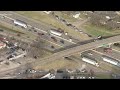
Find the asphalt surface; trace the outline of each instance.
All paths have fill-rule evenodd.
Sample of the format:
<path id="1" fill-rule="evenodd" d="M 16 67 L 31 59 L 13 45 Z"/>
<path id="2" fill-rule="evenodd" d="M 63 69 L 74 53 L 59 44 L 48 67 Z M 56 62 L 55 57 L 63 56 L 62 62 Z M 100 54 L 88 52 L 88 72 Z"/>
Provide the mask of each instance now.
<path id="1" fill-rule="evenodd" d="M 27 64 L 32 64 L 34 66 L 42 64 L 45 64 L 58 59 L 65 56 L 69 56 L 77 52 L 83 52 L 90 49 L 97 48 L 97 47 L 102 45 L 103 44 L 111 43 L 118 42 L 120 41 L 120 36 L 113 36 L 115 37 L 111 37 L 107 39 L 97 41 L 89 43 L 86 44 L 73 47 L 70 48 L 56 53 L 50 56 L 44 58 L 39 61 L 37 61 L 29 63 Z M 38 24 L 33 23 L 31 24 L 31 21 L 27 20 L 29 19 L 26 20 L 26 17 L 25 19 L 26 21 L 30 22 L 31 25 L 33 25 L 35 24 L 36 27 L 36 25 L 39 26 L 41 26 L 37 23 Z M 13 16 L 12 15 L 10 16 L 15 18 L 16 14 L 15 16 Z M 21 18 L 21 15 L 20 17 L 21 21 L 24 17 Z M 14 70 L 12 71 L 16 70 L 16 68 L 11 70 L 11 71 Z M 11 12 L 9 13 L 8 11 L 7 13 L 11 14 L 10 13 L 14 14 Z M 6 12 L 2 12 L 2 13 L 6 13 Z M 16 18 L 18 19 L 18 15 Z M 23 66 L 25 65 L 20 65 Z"/>
<path id="2" fill-rule="evenodd" d="M 68 40 L 70 39 L 69 36 L 63 35 L 61 36 L 63 37 L 59 37 L 54 35 L 50 35 L 49 32 L 50 29 L 52 28 L 54 28 L 48 25 L 46 27 L 46 25 L 42 23 L 29 18 L 23 16 L 14 12 L 8 11 L 1 11 L 0 13 L 1 17 L 3 13 L 4 14 L 6 15 L 4 17 L 6 18 L 0 18 L 0 20 L 8 23 L 12 25 L 14 26 L 13 27 L 17 27 L 15 26 L 14 25 L 12 21 L 12 20 L 19 19 L 23 21 L 27 22 L 27 23 L 29 27 L 26 29 L 24 29 L 19 26 L 18 25 L 17 28 L 25 30 L 29 31 L 28 30 L 32 28 L 30 27 L 35 27 L 35 28 L 37 31 L 37 32 L 33 32 L 35 31 L 33 30 L 29 32 L 33 33 L 33 35 L 37 35 L 38 31 L 39 32 L 39 33 L 43 33 L 46 34 L 41 37 L 39 38 L 43 38 L 42 39 L 47 41 L 48 42 L 49 42 L 54 45 L 55 48 L 54 49 L 49 46 L 45 47 L 49 50 L 55 51 L 53 50 L 58 49 L 60 49 L 56 47 L 60 46 L 58 47 L 65 47 L 70 45 L 75 44 L 78 42 L 79 42 L 79 41 L 73 38 L 72 37 L 72 42 Z M 51 37 L 55 37 L 57 41 L 58 42 L 54 42 L 51 38 Z M 60 42 L 60 40 L 64 40 L 64 44 Z"/>
<path id="3" fill-rule="evenodd" d="M 118 36 L 111 37 L 103 40 L 101 40 L 94 42 L 82 45 L 78 46 L 65 50 L 61 51 L 49 56 L 39 60 L 40 61 L 35 61 L 28 63 L 24 65 L 20 65 L 20 67 L 22 67 L 28 65 L 32 65 L 34 67 L 38 65 L 43 65 L 47 63 L 49 63 L 62 57 L 69 56 L 77 52 L 83 52 L 88 50 L 91 49 L 98 48 L 96 47 L 103 45 L 101 44 L 106 44 L 111 43 L 120 42 L 120 35 Z M 12 69 L 14 70 L 10 70 L 12 71 L 16 70 L 16 68 Z"/>
<path id="4" fill-rule="evenodd" d="M 45 64 L 58 59 L 62 57 L 69 56 L 77 52 L 83 52 L 87 50 L 96 48 L 101 45 L 104 44 L 118 42 L 120 41 L 120 36 L 116 36 L 106 39 L 94 42 L 82 45 L 67 49 L 68 50 L 64 50 L 56 53 L 50 56 L 44 58 L 37 62 L 32 63 L 33 66 L 44 64 Z"/>

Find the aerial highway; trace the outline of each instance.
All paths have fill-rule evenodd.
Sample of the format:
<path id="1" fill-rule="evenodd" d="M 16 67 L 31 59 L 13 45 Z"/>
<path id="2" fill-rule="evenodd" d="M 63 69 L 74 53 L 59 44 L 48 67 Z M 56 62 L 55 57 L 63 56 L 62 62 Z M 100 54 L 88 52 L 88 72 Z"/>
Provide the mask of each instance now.
<path id="1" fill-rule="evenodd" d="M 100 40 L 97 40 L 93 42 L 90 42 L 82 44 L 77 45 L 74 43 L 75 45 L 72 47 L 67 48 L 63 50 L 61 50 L 47 57 L 43 58 L 42 57 L 39 61 L 35 61 L 29 62 L 26 64 L 22 64 L 16 68 L 15 68 L 8 70 L 4 72 L 0 72 L 0 76 L 14 71 L 18 69 L 17 68 L 24 67 L 28 65 L 31 65 L 33 67 L 38 65 L 42 65 L 47 63 L 52 62 L 56 60 L 58 60 L 63 57 L 70 56 L 78 52 L 81 52 L 79 53 L 89 50 L 102 46 L 104 44 L 109 44 L 113 43 L 120 42 L 120 35 L 116 36 L 115 36 Z M 31 24 L 32 25 L 38 29 L 39 30 L 44 32 L 48 32 L 46 31 L 48 30 L 52 27 L 46 26 L 45 27 L 42 23 L 41 25 L 39 21 L 39 24 L 37 21 L 29 19 L 29 18 L 23 16 L 16 13 L 12 12 L 1 11 L 0 14 L 4 14 L 5 12 L 5 14 L 10 14 L 10 16 L 7 16 L 5 15 L 5 17 L 11 20 L 13 20 L 13 18 L 15 19 L 19 19 L 24 21 L 28 23 L 30 28 L 31 26 L 32 28 Z"/>
<path id="2" fill-rule="evenodd" d="M 23 21 L 27 23 L 28 25 L 28 27 L 34 27 L 35 29 L 44 33 L 48 33 L 51 28 L 53 29 L 54 28 L 54 29 L 56 28 L 52 26 L 48 24 L 46 24 L 42 22 L 29 18 L 14 12 L 10 11 L 1 11 L 0 14 L 0 16 L 4 16 L 6 18 L 10 20 L 13 20 L 18 19 Z M 77 44 L 75 42 L 71 41 L 69 41 L 69 40 L 62 37 L 55 36 L 56 38 L 63 39 L 65 41 L 69 42 L 73 44 Z M 9 23 L 13 24 L 10 22 L 9 22 Z M 7 20 L 7 22 L 8 22 L 8 21 Z"/>
<path id="3" fill-rule="evenodd" d="M 69 56 L 77 52 L 83 52 L 87 50 L 93 49 L 103 45 L 104 44 L 109 44 L 117 42 L 120 42 L 120 35 L 112 37 L 106 39 L 100 40 L 86 44 L 74 47 L 61 51 L 53 54 L 47 57 L 43 58 L 38 61 L 34 61 L 23 65 L 20 65 L 18 68 L 20 67 L 23 67 L 27 65 L 32 65 L 33 67 L 38 65 L 42 65 L 47 63 L 52 62 L 59 59 L 60 58 L 67 56 Z M 17 69 L 17 68 L 15 68 L 11 70 L 10 71 L 13 71 Z M 9 70 L 5 71 L 8 73 L 9 71 Z M 0 75 L 3 75 L 1 72 Z M 5 72 L 4 73 L 5 75 Z"/>

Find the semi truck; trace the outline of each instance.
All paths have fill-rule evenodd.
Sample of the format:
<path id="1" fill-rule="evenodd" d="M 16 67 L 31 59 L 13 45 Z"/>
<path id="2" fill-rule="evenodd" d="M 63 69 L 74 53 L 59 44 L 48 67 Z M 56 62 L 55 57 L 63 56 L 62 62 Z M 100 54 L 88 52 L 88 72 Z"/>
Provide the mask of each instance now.
<path id="1" fill-rule="evenodd" d="M 59 36 L 62 36 L 63 33 L 60 31 L 53 29 L 51 29 L 50 31 L 50 35 L 51 34 Z"/>
<path id="2" fill-rule="evenodd" d="M 16 19 L 17 20 L 13 20 L 13 23 L 16 25 L 18 25 L 24 28 L 27 28 L 28 27 L 26 22 Z"/>
<path id="3" fill-rule="evenodd" d="M 104 56 L 102 56 L 102 60 L 108 63 L 118 66 L 119 65 L 119 61 L 117 61 L 117 60 L 110 57 Z"/>
<path id="4" fill-rule="evenodd" d="M 86 62 L 95 66 L 99 67 L 99 65 L 97 61 L 86 57 L 82 57 L 82 61 Z"/>

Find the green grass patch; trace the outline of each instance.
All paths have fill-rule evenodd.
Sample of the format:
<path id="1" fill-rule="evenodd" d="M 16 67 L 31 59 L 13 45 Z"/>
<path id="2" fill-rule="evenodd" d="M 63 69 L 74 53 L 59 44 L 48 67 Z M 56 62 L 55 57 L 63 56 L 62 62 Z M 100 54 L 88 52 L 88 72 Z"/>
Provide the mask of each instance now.
<path id="1" fill-rule="evenodd" d="M 24 33 L 17 30 L 11 29 L 6 27 L 2 25 L 0 25 L 0 29 L 5 30 L 3 31 L 8 31 L 21 34 L 25 34 Z"/>
<path id="2" fill-rule="evenodd" d="M 100 73 L 102 74 L 96 74 L 95 76 L 99 79 L 111 79 L 111 75 L 109 74 L 104 74 Z"/>
<path id="3" fill-rule="evenodd" d="M 107 36 L 114 35 L 120 33 L 120 31 L 115 31 L 117 32 L 109 30 L 105 28 L 99 27 L 89 24 L 88 24 L 83 27 L 85 30 L 85 32 L 93 36 L 99 36 L 99 35 L 103 36 Z"/>

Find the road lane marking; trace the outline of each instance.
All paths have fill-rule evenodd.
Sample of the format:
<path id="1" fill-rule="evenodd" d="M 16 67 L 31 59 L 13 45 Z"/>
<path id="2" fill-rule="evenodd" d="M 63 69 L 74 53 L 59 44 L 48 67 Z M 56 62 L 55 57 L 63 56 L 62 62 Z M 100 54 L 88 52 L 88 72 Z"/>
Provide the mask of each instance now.
<path id="1" fill-rule="evenodd" d="M 53 34 L 49 34 L 51 35 L 64 40 L 70 42 L 74 44 L 76 44 L 76 43 L 63 38 L 55 35 Z"/>
<path id="2" fill-rule="evenodd" d="M 46 39 L 42 38 L 40 38 L 48 42 L 56 45 L 60 47 L 64 47 L 64 46 L 54 43 Z"/>
<path id="3" fill-rule="evenodd" d="M 48 32 L 35 27 L 34 28 L 45 33 L 49 33 Z"/>

